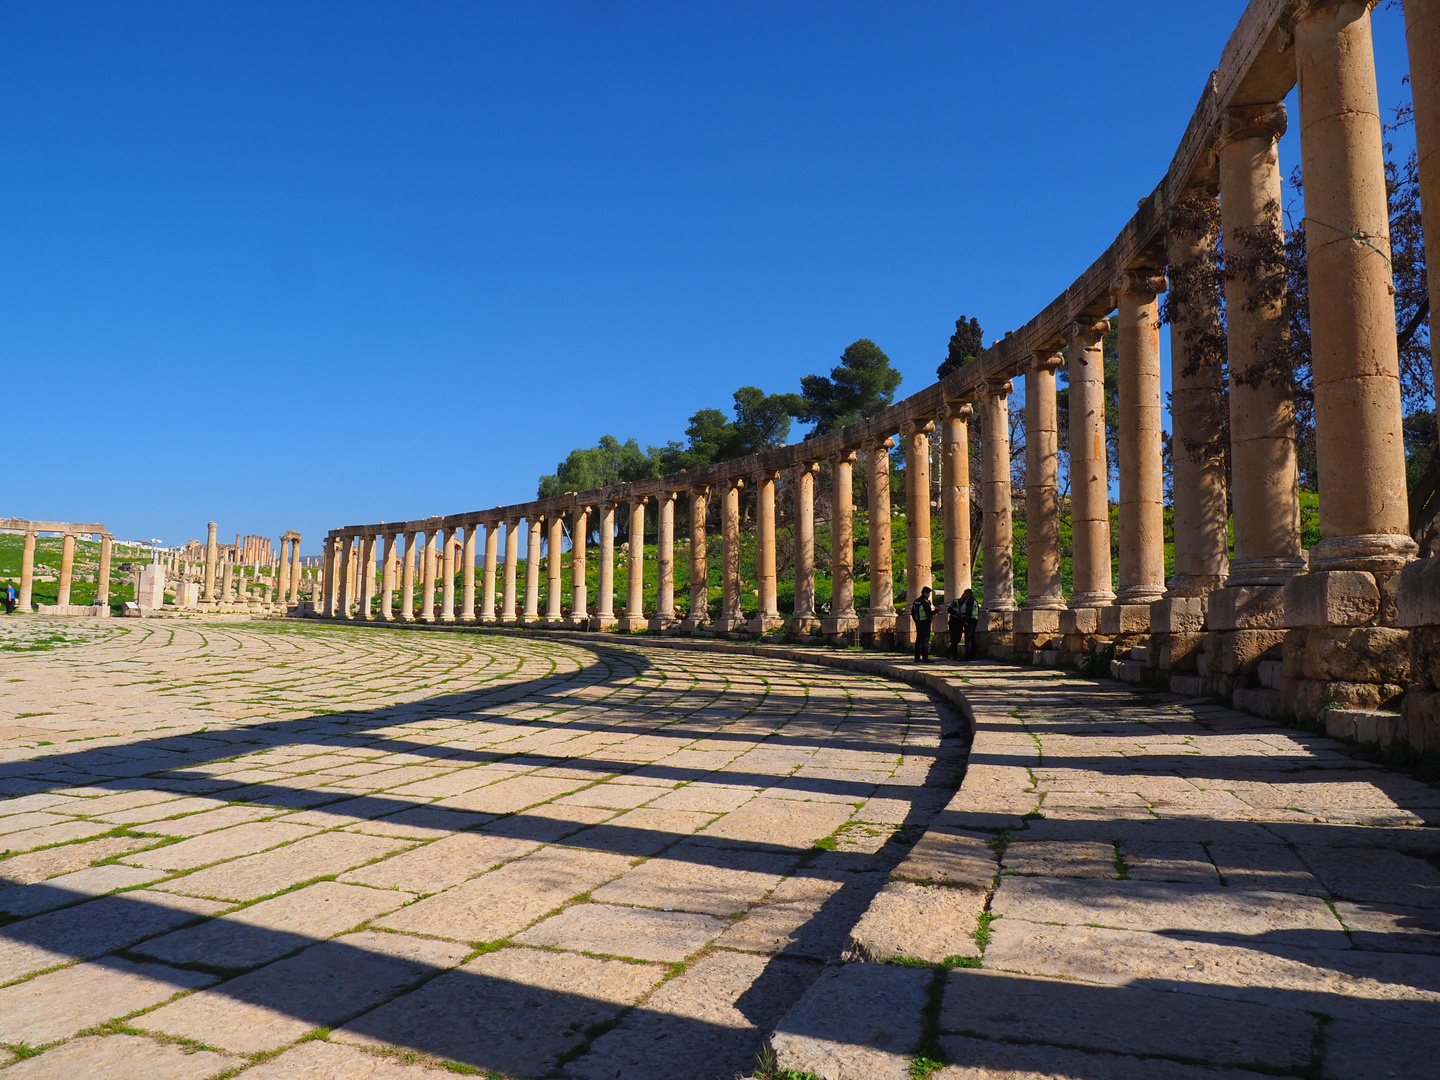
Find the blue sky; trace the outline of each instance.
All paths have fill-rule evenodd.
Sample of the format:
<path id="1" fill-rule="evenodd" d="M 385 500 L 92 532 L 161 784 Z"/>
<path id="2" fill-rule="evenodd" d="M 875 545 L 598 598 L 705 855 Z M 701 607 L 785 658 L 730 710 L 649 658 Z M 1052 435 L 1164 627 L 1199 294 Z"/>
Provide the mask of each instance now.
<path id="1" fill-rule="evenodd" d="M 0 3 L 0 349 L 6 433 L 0 516 L 106 521 L 119 535 L 183 542 L 217 520 L 221 535 L 301 529 L 308 554 L 331 526 L 476 509 L 533 497 L 537 475 L 605 433 L 654 445 L 678 436 L 696 408 L 727 405 L 737 385 L 792 391 L 803 374 L 827 371 L 854 338 L 873 337 L 904 372 L 903 396 L 929 383 L 957 316 L 977 315 L 991 339 L 1031 318 L 1101 251 L 1161 175 L 1244 3 L 1026 2 L 1003 5 L 532 0 L 528 3 Z M 1382 5 L 1375 15 L 1382 102 L 1399 102 L 1405 65 L 1401 14 Z M 1293 133 L 1282 148 L 1287 172 L 1299 155 Z"/>

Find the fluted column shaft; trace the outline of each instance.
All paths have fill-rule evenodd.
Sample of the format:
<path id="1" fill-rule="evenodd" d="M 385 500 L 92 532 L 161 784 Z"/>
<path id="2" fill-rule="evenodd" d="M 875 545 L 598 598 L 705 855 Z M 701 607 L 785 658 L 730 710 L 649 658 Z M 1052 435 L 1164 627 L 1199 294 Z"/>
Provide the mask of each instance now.
<path id="1" fill-rule="evenodd" d="M 102 534 L 100 542 L 100 558 L 98 571 L 96 595 L 96 603 L 100 608 L 100 615 L 108 615 L 111 572 L 112 550 L 112 537 L 108 534 Z"/>
<path id="2" fill-rule="evenodd" d="M 1394 569 L 1412 557 L 1417 547 L 1408 532 L 1408 508 L 1382 133 L 1368 2 L 1330 0 L 1302 5 L 1293 28 L 1299 87 L 1302 167 L 1304 176 L 1316 447 L 1320 495 L 1320 542 L 1311 550 L 1310 569 Z"/>
<path id="3" fill-rule="evenodd" d="M 1013 567 L 1013 543 L 1010 444 L 1008 404 L 1011 382 L 1003 380 L 995 384 L 988 384 L 982 396 L 982 456 L 984 491 L 984 611 L 1014 610 Z"/>
<path id="4" fill-rule="evenodd" d="M 23 541 L 19 609 L 25 615 L 33 612 L 33 590 L 34 564 L 37 536 L 36 532 L 25 532 Z"/>
<path id="5" fill-rule="evenodd" d="M 215 600 L 216 568 L 218 551 L 217 538 L 217 527 L 215 522 L 209 522 L 207 528 L 207 540 L 205 552 L 204 577 L 204 590 L 203 599 L 208 602 Z"/>
<path id="6" fill-rule="evenodd" d="M 1059 609 L 1065 607 L 1062 590 L 1059 500 L 1058 429 L 1056 371 L 1063 361 L 1058 349 L 1032 354 L 1025 367 L 1025 405 L 1027 598 L 1024 607 L 1031 610 Z"/>
<path id="7" fill-rule="evenodd" d="M 690 550 L 689 609 L 683 627 L 692 630 L 709 624 L 708 589 L 707 518 L 709 489 L 705 487 L 691 488 L 690 519 Z"/>
<path id="8" fill-rule="evenodd" d="M 675 618 L 674 602 L 675 586 L 674 563 L 674 507 L 677 492 L 661 492 L 658 497 L 657 520 L 657 571 L 658 581 L 656 614 L 653 621 L 657 629 L 666 628 Z"/>
<path id="9" fill-rule="evenodd" d="M 866 446 L 869 469 L 869 535 L 870 595 L 867 615 L 887 619 L 894 616 L 893 550 L 892 545 L 889 453 L 894 441 L 888 438 Z"/>
<path id="10" fill-rule="evenodd" d="M 503 623 L 511 623 L 515 621 L 517 612 L 517 596 L 516 592 L 518 559 L 518 519 L 509 519 L 505 523 L 504 591 L 499 621 Z"/>
<path id="11" fill-rule="evenodd" d="M 571 555 L 572 589 L 572 604 L 571 621 L 577 623 L 588 620 L 587 546 L 588 532 L 588 507 L 580 506 L 572 510 L 572 544 Z"/>
<path id="12" fill-rule="evenodd" d="M 1120 552 L 1118 604 L 1150 604 L 1164 593 L 1163 458 L 1162 402 L 1158 296 L 1167 285 L 1161 271 L 1139 267 L 1123 274 L 1118 288 Z"/>
<path id="13" fill-rule="evenodd" d="M 1103 380 L 1103 341 L 1109 329 L 1108 319 L 1073 324 L 1070 331 L 1069 368 L 1069 419 L 1071 462 L 1071 507 L 1073 555 L 1073 591 L 1070 608 L 1107 606 L 1116 598 L 1111 586 L 1110 532 L 1108 494 L 1108 454 L 1106 446 L 1105 403 Z"/>
<path id="14" fill-rule="evenodd" d="M 482 524 L 485 531 L 485 543 L 483 559 L 483 575 L 481 589 L 481 606 L 478 617 L 486 623 L 494 622 L 496 617 L 496 583 L 498 548 L 498 521 L 491 521 Z M 473 612 L 466 618 L 474 618 Z M 482 527 L 477 525 L 471 529 Z"/>
<path id="15" fill-rule="evenodd" d="M 604 629 L 614 621 L 615 503 L 601 503 L 599 508 L 600 518 L 599 534 L 600 549 L 598 573 L 598 609 L 596 615 L 597 629 Z"/>
<path id="16" fill-rule="evenodd" d="M 397 534 L 385 534 L 383 542 L 382 560 L 383 564 L 383 581 L 380 617 L 383 621 L 394 620 L 394 604 L 396 584 L 396 546 Z"/>
<path id="17" fill-rule="evenodd" d="M 562 620 L 563 600 L 562 586 L 564 519 L 562 514 L 556 512 L 548 518 L 547 555 L 546 561 L 547 579 L 546 614 L 545 619 L 546 623 L 557 623 Z"/>
<path id="18" fill-rule="evenodd" d="M 417 534 L 413 532 L 405 533 L 403 561 L 401 571 L 402 579 L 400 617 L 401 621 L 413 621 L 415 614 L 414 602 L 417 543 Z"/>
<path id="19" fill-rule="evenodd" d="M 543 518 L 527 519 L 527 550 L 526 589 L 524 613 L 524 621 L 528 626 L 538 622 L 539 588 Z"/>
<path id="20" fill-rule="evenodd" d="M 831 620 L 855 620 L 853 565 L 853 466 L 857 456 L 855 450 L 847 450 L 832 457 L 832 545 L 831 566 L 832 588 Z"/>

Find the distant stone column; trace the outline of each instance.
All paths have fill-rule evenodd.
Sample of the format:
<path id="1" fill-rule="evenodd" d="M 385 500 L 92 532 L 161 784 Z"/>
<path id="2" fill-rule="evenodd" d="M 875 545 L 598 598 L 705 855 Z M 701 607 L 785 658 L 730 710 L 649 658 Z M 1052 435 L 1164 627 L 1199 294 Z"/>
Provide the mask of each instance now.
<path id="1" fill-rule="evenodd" d="M 657 499 L 657 610 L 648 625 L 653 631 L 665 631 L 676 621 L 674 606 L 675 583 L 674 566 L 674 510 L 676 491 L 661 492 Z"/>
<path id="2" fill-rule="evenodd" d="M 1320 494 L 1320 542 L 1310 551 L 1310 571 L 1339 570 L 1394 571 L 1415 556 L 1416 544 L 1410 536 L 1383 148 L 1369 3 L 1351 1 L 1300 5 L 1294 26 L 1301 121 L 1317 464 Z M 1433 56 L 1426 73 L 1433 74 Z"/>
<path id="3" fill-rule="evenodd" d="M 547 519 L 548 529 L 546 566 L 547 574 L 547 589 L 545 622 L 552 625 L 561 623 L 563 614 L 563 597 L 562 588 L 564 523 L 563 514 L 555 511 Z"/>
<path id="4" fill-rule="evenodd" d="M 503 600 L 498 621 L 503 624 L 515 623 L 517 610 L 517 596 L 516 591 L 518 555 L 518 519 L 507 519 L 504 524 L 505 528 L 505 559 Z"/>
<path id="5" fill-rule="evenodd" d="M 437 531 L 440 541 L 441 604 L 438 621 L 449 623 L 455 621 L 455 578 L 457 570 L 455 554 L 456 526 L 449 526 Z"/>
<path id="6" fill-rule="evenodd" d="M 218 553 L 217 536 L 217 525 L 213 521 L 208 523 L 208 532 L 205 552 L 204 575 L 204 590 L 203 599 L 207 602 L 215 601 L 216 567 Z"/>
<path id="7" fill-rule="evenodd" d="M 70 603 L 75 544 L 75 536 L 70 533 L 65 533 L 62 542 L 62 559 L 59 577 L 57 605 L 63 609 Z"/>
<path id="8" fill-rule="evenodd" d="M 24 535 L 22 551 L 21 576 L 19 603 L 19 611 L 25 614 L 33 613 L 33 592 L 34 564 L 37 539 L 37 532 L 27 531 Z"/>
<path id="9" fill-rule="evenodd" d="M 111 578 L 112 544 L 113 537 L 109 533 L 101 534 L 100 543 L 100 555 L 96 594 L 96 602 L 101 616 L 108 616 L 110 612 L 110 584 Z"/>
<path id="10" fill-rule="evenodd" d="M 1008 402 L 1011 387 L 1010 380 L 1002 378 L 992 383 L 987 382 L 982 397 L 982 456 L 984 491 L 984 532 L 983 539 L 984 593 L 983 614 L 981 629 L 991 632 L 1003 631 L 1003 620 L 994 618 L 1015 610 L 1013 582 L 1013 545 L 1010 441 Z"/>
<path id="11" fill-rule="evenodd" d="M 414 532 L 405 532 L 403 560 L 401 564 L 401 599 L 399 620 L 403 622 L 413 621 L 415 616 L 415 584 L 417 545 L 418 534 Z"/>
<path id="12" fill-rule="evenodd" d="M 485 534 L 480 619 L 487 623 L 493 623 L 496 618 L 496 586 L 499 520 L 484 522 Z M 473 612 L 466 618 L 471 619 L 475 617 Z M 480 526 L 471 526 L 472 530 Z"/>
<path id="13" fill-rule="evenodd" d="M 866 616 L 860 620 L 859 630 L 866 635 L 882 634 L 895 630 L 895 617 L 893 572 L 892 523 L 889 454 L 895 443 L 888 437 L 865 446 L 869 468 L 869 570 L 870 596 Z"/>
<path id="14" fill-rule="evenodd" d="M 644 496 L 632 496 L 629 502 L 630 512 L 627 563 L 627 599 L 625 616 L 618 620 L 617 627 L 622 633 L 646 629 L 648 624 L 643 612 L 644 585 L 645 504 L 647 500 Z"/>
<path id="15" fill-rule="evenodd" d="M 813 634 L 821 624 L 815 609 L 814 510 L 815 478 L 819 470 L 818 463 L 804 461 L 796 468 L 794 494 L 795 536 L 795 587 L 793 613 L 786 625 L 791 632 L 801 636 Z"/>
<path id="16" fill-rule="evenodd" d="M 460 608 L 457 617 L 461 622 L 475 622 L 476 582 L 476 532 L 479 527 L 478 523 L 471 522 L 463 525 L 463 539 L 460 554 L 460 565 L 461 585 Z"/>
<path id="17" fill-rule="evenodd" d="M 527 518 L 527 549 L 526 590 L 523 623 L 527 625 L 536 625 L 539 621 L 538 608 L 543 517 Z"/>
<path id="18" fill-rule="evenodd" d="M 1065 605 L 1062 591 L 1059 501 L 1058 428 L 1056 372 L 1064 361 L 1057 348 L 1034 353 L 1028 358 L 1025 369 L 1025 414 L 1027 553 L 1027 598 L 1024 608 L 1032 610 L 1061 610 Z M 1058 630 L 1058 616 L 1054 616 L 1055 626 Z"/>
<path id="19" fill-rule="evenodd" d="M 384 570 L 382 577 L 383 584 L 380 617 L 381 621 L 391 621 L 395 618 L 394 607 L 396 584 L 396 546 L 397 534 L 389 533 L 384 535 L 382 557 Z"/>
<path id="20" fill-rule="evenodd" d="M 337 552 L 337 605 L 336 614 L 338 618 L 348 619 L 352 618 L 351 608 L 354 601 L 354 572 L 355 554 L 353 548 L 353 538 L 347 534 L 336 538 Z"/>
<path id="21" fill-rule="evenodd" d="M 358 606 L 361 563 L 358 533 L 346 538 L 347 554 L 347 597 L 350 606 Z M 351 617 L 347 606 L 347 617 Z"/>
<path id="22" fill-rule="evenodd" d="M 1103 341 L 1109 330 L 1108 318 L 1072 323 L 1069 333 L 1069 421 L 1071 460 L 1071 507 L 1073 550 L 1073 590 L 1070 609 L 1087 609 L 1107 606 L 1116 598 L 1111 585 L 1111 573 L 1108 478 L 1103 377 Z M 1098 634 L 1098 616 L 1080 621 L 1086 625 L 1075 633 Z"/>
<path id="23" fill-rule="evenodd" d="M 420 590 L 419 620 L 426 623 L 433 622 L 435 617 L 435 583 L 436 572 L 433 543 L 436 531 L 427 530 L 416 534 L 419 545 L 417 549 L 418 573 L 421 579 Z"/>
<path id="24" fill-rule="evenodd" d="M 958 597 L 971 588 L 970 473 L 968 424 L 973 414 L 973 406 L 966 402 L 948 399 L 939 411 L 942 428 L 942 511 L 945 522 L 945 595 Z"/>
<path id="25" fill-rule="evenodd" d="M 598 505 L 599 525 L 598 605 L 596 614 L 589 620 L 589 630 L 606 630 L 614 628 L 617 622 L 614 613 L 615 512 L 616 504 L 612 502 L 603 502 Z"/>
<path id="26" fill-rule="evenodd" d="M 1404 5 L 1415 128 L 1423 232 L 1428 253 L 1440 252 L 1440 0 L 1405 0 Z M 1432 253 L 1427 260 L 1427 268 L 1432 328 L 1440 324 L 1434 313 L 1440 310 L 1440 258 Z M 1440 336 L 1431 331 L 1433 386 L 1440 386 Z"/>
<path id="27" fill-rule="evenodd" d="M 588 628 L 588 571 L 587 548 L 589 507 L 582 504 L 572 509 L 572 537 L 571 560 L 572 586 L 572 606 L 570 624 L 579 628 Z"/>
<path id="28" fill-rule="evenodd" d="M 934 429 L 933 422 L 923 419 L 908 421 L 900 427 L 905 453 L 904 491 L 906 507 L 906 533 L 905 604 L 899 606 L 895 623 L 895 642 L 897 649 L 913 645 L 914 629 L 909 607 L 924 587 L 933 586 L 933 559 L 931 547 L 930 466 L 930 434 Z"/>
<path id="29" fill-rule="evenodd" d="M 1158 297 L 1167 284 L 1160 269 L 1135 266 L 1121 276 L 1117 289 L 1119 356 L 1119 428 L 1120 534 L 1119 589 L 1113 609 L 1102 614 L 1102 634 L 1148 633 L 1150 629 L 1150 604 L 1164 593 L 1163 448 L 1161 374 Z"/>
<path id="30" fill-rule="evenodd" d="M 325 539 L 325 559 L 323 587 L 325 604 L 324 613 L 327 618 L 339 618 L 342 567 L 341 560 L 341 538 L 333 534 Z"/>
<path id="31" fill-rule="evenodd" d="M 689 610 L 681 625 L 683 631 L 692 632 L 709 624 L 707 528 L 707 520 L 709 487 L 698 486 L 691 489 L 690 521 Z"/>
<path id="32" fill-rule="evenodd" d="M 234 576 L 235 564 L 233 559 L 227 556 L 222 562 L 220 596 L 222 602 L 231 603 L 234 599 Z"/>
<path id="33" fill-rule="evenodd" d="M 359 619 L 367 621 L 373 619 L 376 577 L 376 536 L 372 534 L 360 538 L 360 565 L 361 579 Z"/>
<path id="34" fill-rule="evenodd" d="M 722 485 L 721 527 L 722 531 L 722 590 L 721 615 L 716 625 L 718 632 L 727 633 L 743 630 L 746 624 L 743 613 L 739 568 L 740 546 L 740 493 L 744 485 L 743 480 L 737 478 L 725 481 Z"/>
<path id="35" fill-rule="evenodd" d="M 300 539 L 297 535 L 291 542 L 291 565 L 289 579 L 288 602 L 293 605 L 299 603 L 300 584 L 302 575 L 302 567 L 300 551 Z"/>
<path id="36" fill-rule="evenodd" d="M 829 637 L 846 634 L 858 628 L 859 622 L 854 605 L 853 556 L 853 466 L 856 459 L 856 450 L 843 450 L 832 457 L 832 547 L 831 560 L 832 598 L 830 615 L 822 623 L 823 632 Z"/>
<path id="37" fill-rule="evenodd" d="M 756 537 L 757 611 L 747 628 L 751 634 L 761 635 L 780 628 L 785 624 L 778 611 L 777 561 L 776 554 L 776 509 L 775 498 L 778 473 L 767 468 L 756 475 Z"/>

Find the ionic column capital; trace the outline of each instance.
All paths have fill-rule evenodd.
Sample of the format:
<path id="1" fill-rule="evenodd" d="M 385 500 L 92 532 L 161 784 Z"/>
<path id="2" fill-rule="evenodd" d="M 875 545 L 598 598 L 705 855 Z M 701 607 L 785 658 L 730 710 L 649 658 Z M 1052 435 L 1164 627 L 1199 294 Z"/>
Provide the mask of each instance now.
<path id="1" fill-rule="evenodd" d="M 1038 350 L 1027 355 L 1022 364 L 1022 368 L 1026 373 L 1057 370 L 1064 365 L 1064 359 L 1058 346 Z"/>
<path id="2" fill-rule="evenodd" d="M 742 477 L 726 478 L 721 483 L 722 487 L 738 490 L 743 489 L 745 485 L 745 479 Z"/>
<path id="3" fill-rule="evenodd" d="M 1007 377 L 996 377 L 982 382 L 982 391 L 986 397 L 994 399 L 1003 399 L 1008 397 L 1012 390 L 1012 380 Z"/>
<path id="4" fill-rule="evenodd" d="M 1146 266 L 1138 266 L 1125 269 L 1117 279 L 1115 289 L 1117 295 L 1127 295 L 1137 298 L 1143 303 L 1150 303 L 1159 295 L 1168 290 L 1168 282 L 1162 269 Z"/>
<path id="5" fill-rule="evenodd" d="M 1217 151 L 1234 142 L 1254 138 L 1266 138 L 1275 143 L 1286 133 L 1288 126 L 1288 113 L 1283 102 L 1254 105 L 1234 106 L 1223 111 L 1219 132 L 1213 148 Z"/>
<path id="6" fill-rule="evenodd" d="M 1282 23 L 1286 29 L 1293 32 L 1293 28 L 1307 17 L 1318 14 L 1327 8 L 1338 7 L 1355 0 L 1295 0 L 1282 16 Z M 1379 0 L 1364 0 L 1367 11 L 1371 10 L 1378 4 Z M 1285 42 L 1286 48 L 1291 42 Z"/>
<path id="7" fill-rule="evenodd" d="M 845 449 L 832 454 L 829 459 L 832 464 L 849 464 L 853 465 L 857 459 L 857 449 Z"/>
<path id="8" fill-rule="evenodd" d="M 795 466 L 797 476 L 802 477 L 808 475 L 817 475 L 820 471 L 820 463 L 815 461 L 804 461 Z"/>
<path id="9" fill-rule="evenodd" d="M 868 452 L 888 451 L 894 448 L 895 444 L 894 439 L 888 436 L 868 441 L 863 448 Z"/>
<path id="10" fill-rule="evenodd" d="M 946 401 L 938 411 L 938 418 L 942 420 L 956 419 L 967 423 L 973 418 L 974 408 L 970 401 Z"/>
<path id="11" fill-rule="evenodd" d="M 688 490 L 692 498 L 698 497 L 703 498 L 708 497 L 710 490 L 710 485 L 706 484 L 692 485 Z"/>
<path id="12" fill-rule="evenodd" d="M 935 428 L 933 420 L 929 418 L 915 418 L 904 422 L 900 426 L 900 433 L 907 438 L 919 434 L 930 434 L 934 432 Z"/>
<path id="13" fill-rule="evenodd" d="M 754 477 L 757 483 L 763 483 L 767 481 L 773 483 L 778 481 L 782 475 L 781 470 L 773 468 L 765 468 L 758 471 Z"/>
<path id="14" fill-rule="evenodd" d="M 1102 317 L 1097 319 L 1083 318 L 1071 322 L 1067 328 L 1066 333 L 1070 339 L 1072 346 L 1077 344 L 1082 348 L 1092 347 L 1102 341 L 1110 331 L 1110 326 L 1108 318 Z"/>
<path id="15" fill-rule="evenodd" d="M 682 491 L 676 489 L 666 489 L 656 496 L 657 502 L 673 502 Z"/>

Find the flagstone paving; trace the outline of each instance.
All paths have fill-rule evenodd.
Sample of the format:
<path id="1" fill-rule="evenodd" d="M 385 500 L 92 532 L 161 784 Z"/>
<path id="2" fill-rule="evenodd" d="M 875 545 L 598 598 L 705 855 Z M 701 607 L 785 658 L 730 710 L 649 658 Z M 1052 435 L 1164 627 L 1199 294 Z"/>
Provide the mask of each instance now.
<path id="1" fill-rule="evenodd" d="M 828 965 L 840 963 L 850 930 L 956 787 L 965 746 L 962 719 L 923 690 L 869 674 L 626 642 L 263 623 L 120 622 L 73 635 L 69 647 L 25 651 L 47 625 L 41 619 L 0 624 L 0 1064 L 3 1077 L 421 1077 L 459 1068 L 504 1077 L 732 1078 L 753 1068 L 766 1036 Z"/>

